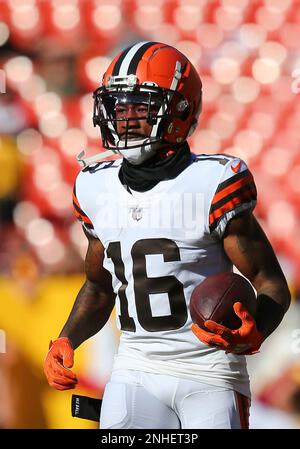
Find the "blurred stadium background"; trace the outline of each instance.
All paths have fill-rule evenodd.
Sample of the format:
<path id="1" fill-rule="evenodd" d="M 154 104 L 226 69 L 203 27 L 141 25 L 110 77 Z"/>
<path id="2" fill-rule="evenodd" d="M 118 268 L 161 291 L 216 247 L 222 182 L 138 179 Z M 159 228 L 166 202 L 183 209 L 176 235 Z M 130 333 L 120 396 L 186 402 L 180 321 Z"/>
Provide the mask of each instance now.
<path id="1" fill-rule="evenodd" d="M 98 86 L 104 70 L 117 51 L 139 40 L 155 40 L 172 44 L 187 55 L 198 69 L 203 81 L 204 104 L 199 127 L 189 142 L 196 153 L 225 153 L 237 155 L 246 160 L 256 179 L 259 195 L 256 213 L 276 251 L 293 293 L 293 303 L 283 323 L 265 344 L 259 354 L 248 358 L 254 398 L 250 422 L 254 428 L 300 428 L 300 100 L 300 1 L 296 0 L 51 0 L 0 0 L 0 253 L 0 339 L 0 428 L 96 428 L 96 424 L 70 417 L 70 392 L 58 392 L 49 388 L 41 370 L 50 338 L 56 338 L 69 313 L 82 282 L 86 240 L 72 214 L 71 199 L 72 185 L 79 168 L 74 157 L 84 148 L 90 156 L 101 148 L 99 129 L 92 126 L 92 91 Z M 80 380 L 77 393 L 100 397 L 111 370 L 112 359 L 118 342 L 118 335 L 112 319 L 100 333 L 77 350 L 75 368 Z"/>

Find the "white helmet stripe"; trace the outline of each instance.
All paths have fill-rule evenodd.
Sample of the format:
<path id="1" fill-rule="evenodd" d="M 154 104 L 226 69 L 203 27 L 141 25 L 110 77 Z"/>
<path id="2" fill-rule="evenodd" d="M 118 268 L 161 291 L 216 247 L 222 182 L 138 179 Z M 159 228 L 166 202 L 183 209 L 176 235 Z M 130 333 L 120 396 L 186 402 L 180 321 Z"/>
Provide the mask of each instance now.
<path id="1" fill-rule="evenodd" d="M 181 63 L 178 61 L 176 61 L 175 69 L 174 71 L 174 75 L 170 88 L 170 90 L 174 90 L 175 91 L 177 87 L 178 83 L 182 76 L 181 69 Z"/>
<path id="2" fill-rule="evenodd" d="M 134 45 L 127 54 L 122 63 L 119 72 L 119 76 L 127 76 L 127 73 L 130 63 L 134 56 L 141 47 L 146 44 L 150 42 L 148 41 L 144 41 Z"/>

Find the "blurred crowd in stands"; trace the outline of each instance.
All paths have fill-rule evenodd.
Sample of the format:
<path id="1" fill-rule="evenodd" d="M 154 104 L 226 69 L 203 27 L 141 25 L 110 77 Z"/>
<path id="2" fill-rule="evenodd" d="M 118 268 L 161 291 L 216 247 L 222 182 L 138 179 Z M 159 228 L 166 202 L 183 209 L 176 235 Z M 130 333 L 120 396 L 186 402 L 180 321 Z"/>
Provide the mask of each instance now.
<path id="1" fill-rule="evenodd" d="M 72 190 L 75 177 L 79 170 L 75 156 L 83 150 L 90 156 L 101 149 L 100 130 L 92 125 L 93 100 L 92 91 L 98 87 L 106 66 L 118 51 L 139 40 L 151 40 L 169 43 L 185 53 L 198 69 L 203 82 L 203 110 L 198 128 L 189 143 L 195 153 L 225 153 L 239 156 L 247 162 L 256 180 L 259 198 L 256 213 L 276 251 L 293 293 L 293 304 L 280 328 L 267 340 L 260 354 L 248 358 L 254 393 L 252 427 L 300 427 L 300 100 L 300 0 L 0 0 L 0 299 L 1 303 L 0 324 L 6 335 L 6 352 L 0 353 L 0 427 L 91 427 L 95 424 L 68 417 L 70 394 L 50 391 L 43 376 L 42 365 L 50 338 L 55 338 L 65 320 L 82 282 L 83 264 L 87 243 L 72 213 Z M 99 397 L 107 379 L 118 338 L 112 319 L 101 333 L 79 350 L 76 363 L 81 378 L 78 390 Z"/>

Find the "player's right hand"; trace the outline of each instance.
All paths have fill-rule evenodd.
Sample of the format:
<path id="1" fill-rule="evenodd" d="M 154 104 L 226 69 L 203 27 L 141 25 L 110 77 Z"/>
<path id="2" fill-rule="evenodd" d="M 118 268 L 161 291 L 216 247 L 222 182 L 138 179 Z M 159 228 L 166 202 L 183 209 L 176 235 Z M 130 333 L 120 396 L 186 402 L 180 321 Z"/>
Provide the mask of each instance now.
<path id="1" fill-rule="evenodd" d="M 229 353 L 231 352 L 241 355 L 251 355 L 259 352 L 259 349 L 264 340 L 263 336 L 257 329 L 255 320 L 241 302 L 236 302 L 233 306 L 235 313 L 241 320 L 242 324 L 240 328 L 233 330 L 210 320 L 205 321 L 204 325 L 210 331 L 208 332 L 202 329 L 196 324 L 192 324 L 192 331 L 202 342 L 208 345 L 215 346 Z"/>
<path id="2" fill-rule="evenodd" d="M 44 363 L 44 372 L 48 381 L 49 385 L 58 390 L 74 389 L 78 381 L 76 375 L 70 370 L 74 363 L 74 351 L 70 339 L 66 337 L 62 337 L 50 343 L 49 350 Z"/>

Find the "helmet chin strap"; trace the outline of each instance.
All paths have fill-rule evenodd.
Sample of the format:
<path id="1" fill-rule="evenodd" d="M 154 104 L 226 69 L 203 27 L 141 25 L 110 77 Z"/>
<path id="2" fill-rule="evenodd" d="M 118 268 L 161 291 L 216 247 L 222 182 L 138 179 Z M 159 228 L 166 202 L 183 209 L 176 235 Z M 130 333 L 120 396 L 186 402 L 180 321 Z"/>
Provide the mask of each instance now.
<path id="1" fill-rule="evenodd" d="M 79 165 L 83 168 L 101 161 L 104 159 L 117 153 L 117 151 L 115 150 L 108 150 L 103 152 L 102 152 L 92 156 L 85 158 L 85 151 L 80 152 L 76 157 L 76 159 Z"/>
<path id="2" fill-rule="evenodd" d="M 122 145 L 119 145 L 120 141 L 119 140 L 117 149 L 113 149 L 105 151 L 89 157 L 85 157 L 85 151 L 80 152 L 77 156 L 76 159 L 78 163 L 83 169 L 93 164 L 100 162 L 104 159 L 113 155 L 114 154 L 119 154 L 124 158 L 128 160 L 128 162 L 134 165 L 138 165 L 140 164 L 154 155 L 159 147 L 158 142 L 152 144 L 149 138 L 147 138 L 141 143 L 141 141 L 132 141 L 129 143 L 136 147 L 133 148 L 128 148 L 128 144 L 126 149 L 122 149 Z M 142 144 L 138 148 L 137 144 Z"/>
<path id="3" fill-rule="evenodd" d="M 147 138 L 143 140 L 132 140 L 127 142 L 126 149 L 121 147 L 126 143 L 123 141 L 119 140 L 117 144 L 117 149 L 116 151 L 130 163 L 134 165 L 138 165 L 151 157 L 156 153 L 157 147 L 157 142 L 153 143 L 150 138 Z"/>
<path id="4" fill-rule="evenodd" d="M 144 139 L 133 140 L 127 141 L 127 144 L 125 148 L 125 141 L 118 139 L 115 149 L 109 149 L 105 151 L 89 157 L 84 158 L 85 152 L 83 151 L 78 154 L 76 158 L 78 163 L 83 169 L 88 166 L 102 161 L 102 160 L 115 154 L 119 154 L 128 161 L 131 165 L 138 165 L 142 163 L 146 160 L 150 158 L 160 149 L 162 145 L 160 141 L 156 141 L 155 138 L 150 136 Z"/>

